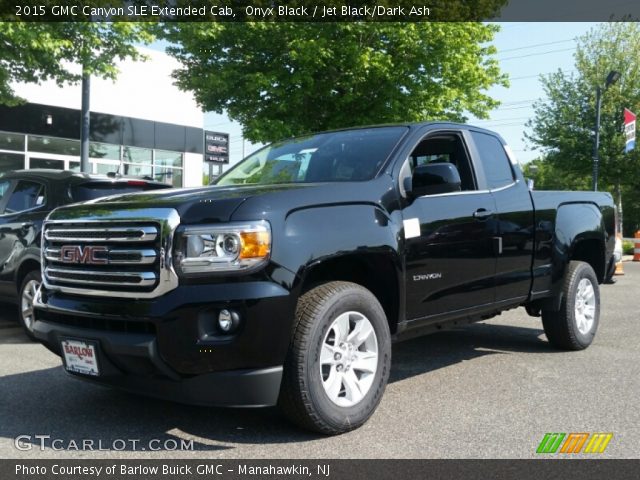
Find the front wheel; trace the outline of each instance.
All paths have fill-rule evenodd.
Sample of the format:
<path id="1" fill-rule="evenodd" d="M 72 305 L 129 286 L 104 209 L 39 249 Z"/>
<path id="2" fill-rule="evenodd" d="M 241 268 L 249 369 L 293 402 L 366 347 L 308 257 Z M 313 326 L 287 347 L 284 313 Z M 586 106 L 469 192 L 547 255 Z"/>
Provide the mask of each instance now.
<path id="1" fill-rule="evenodd" d="M 591 266 L 585 262 L 571 261 L 568 266 L 563 285 L 561 306 L 558 311 L 542 310 L 542 319 L 545 333 L 550 343 L 558 348 L 569 350 L 581 350 L 587 348 L 593 341 L 599 324 L 600 308 L 600 296 L 597 277 Z"/>
<path id="2" fill-rule="evenodd" d="M 34 339 L 33 328 L 35 320 L 33 304 L 36 293 L 41 283 L 41 274 L 39 270 L 32 270 L 24 277 L 20 286 L 18 302 L 18 315 L 19 321 L 23 329 L 29 338 Z"/>
<path id="3" fill-rule="evenodd" d="M 304 428 L 326 434 L 338 434 L 357 428 L 367 421 L 379 404 L 388 380 L 391 357 L 391 344 L 388 323 L 383 309 L 373 294 L 359 285 L 346 282 L 331 282 L 319 286 L 305 293 L 299 300 L 296 311 L 296 326 L 285 366 L 279 402 L 281 408 L 290 419 Z"/>

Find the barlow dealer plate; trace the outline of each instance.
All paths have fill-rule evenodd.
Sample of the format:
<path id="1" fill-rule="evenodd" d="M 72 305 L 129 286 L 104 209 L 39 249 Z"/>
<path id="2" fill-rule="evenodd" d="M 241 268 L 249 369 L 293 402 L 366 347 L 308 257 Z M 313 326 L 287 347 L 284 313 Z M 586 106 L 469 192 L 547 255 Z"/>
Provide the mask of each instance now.
<path id="1" fill-rule="evenodd" d="M 97 353 L 95 344 L 86 341 L 66 339 L 62 339 L 61 341 L 65 367 L 67 371 L 88 375 L 99 376 L 99 370 L 97 360 Z"/>

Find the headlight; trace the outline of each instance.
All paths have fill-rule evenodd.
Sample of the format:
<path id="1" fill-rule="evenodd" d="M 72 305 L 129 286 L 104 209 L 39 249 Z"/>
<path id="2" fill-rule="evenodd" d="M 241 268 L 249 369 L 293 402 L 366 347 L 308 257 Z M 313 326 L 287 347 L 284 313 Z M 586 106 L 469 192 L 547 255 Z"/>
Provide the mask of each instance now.
<path id="1" fill-rule="evenodd" d="M 271 249 L 271 230 L 268 222 L 264 221 L 246 223 L 188 226 L 177 234 L 174 252 L 174 264 L 177 270 L 184 275 L 214 272 L 240 271 L 260 266 L 268 261 Z"/>

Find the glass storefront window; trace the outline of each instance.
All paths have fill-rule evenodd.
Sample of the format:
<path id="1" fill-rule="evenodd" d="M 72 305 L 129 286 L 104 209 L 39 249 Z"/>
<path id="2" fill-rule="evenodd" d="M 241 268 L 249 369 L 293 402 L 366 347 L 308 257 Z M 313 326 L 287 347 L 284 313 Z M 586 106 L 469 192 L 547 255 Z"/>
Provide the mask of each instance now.
<path id="1" fill-rule="evenodd" d="M 30 135 L 28 138 L 28 147 L 29 151 L 36 152 L 48 153 L 79 156 L 80 154 L 80 141 L 50 137 L 43 137 Z"/>
<path id="2" fill-rule="evenodd" d="M 155 150 L 155 165 L 158 166 L 179 167 L 183 167 L 183 157 L 182 153 L 176 152 L 167 151 L 159 150 Z"/>
<path id="3" fill-rule="evenodd" d="M 152 149 L 125 146 L 123 150 L 123 160 L 128 163 L 148 164 L 152 163 Z"/>
<path id="4" fill-rule="evenodd" d="M 0 149 L 7 150 L 20 151 L 24 151 L 25 139 L 25 135 L 21 134 L 17 134 L 4 132 L 0 132 Z"/>
<path id="5" fill-rule="evenodd" d="M 182 169 L 160 168 L 155 169 L 154 179 L 157 181 L 173 185 L 175 187 L 182 187 Z"/>
<path id="6" fill-rule="evenodd" d="M 7 153 L 0 153 L 0 174 L 10 170 L 19 170 L 25 168 L 25 160 L 24 155 Z"/>
<path id="7" fill-rule="evenodd" d="M 203 179 L 203 185 L 209 185 L 213 183 L 221 174 L 222 170 L 220 165 L 216 164 L 212 164 L 211 162 L 204 161 L 202 165 Z"/>
<path id="8" fill-rule="evenodd" d="M 29 163 L 30 168 L 58 169 L 63 171 L 64 167 L 64 161 L 62 160 L 49 159 L 35 158 L 30 158 Z"/>
<path id="9" fill-rule="evenodd" d="M 96 162 L 96 173 L 101 174 L 105 174 L 113 172 L 117 172 L 119 168 L 119 164 L 112 164 L 102 163 Z"/>
<path id="10" fill-rule="evenodd" d="M 102 158 L 114 160 L 120 160 L 120 146 L 118 145 L 108 144 L 95 142 L 91 142 L 89 147 L 90 151 L 89 155 L 93 158 Z"/>
<path id="11" fill-rule="evenodd" d="M 145 176 L 152 177 L 152 167 L 144 165 L 134 165 L 124 163 L 124 175 L 131 176 Z"/>

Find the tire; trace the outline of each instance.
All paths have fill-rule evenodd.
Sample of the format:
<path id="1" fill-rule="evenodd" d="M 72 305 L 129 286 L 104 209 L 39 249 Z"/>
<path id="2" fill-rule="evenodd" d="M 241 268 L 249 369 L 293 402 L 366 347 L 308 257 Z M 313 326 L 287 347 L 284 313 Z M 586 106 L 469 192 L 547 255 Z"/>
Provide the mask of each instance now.
<path id="1" fill-rule="evenodd" d="M 542 310 L 542 320 L 545 333 L 550 343 L 557 348 L 567 350 L 583 350 L 591 344 L 598 328 L 600 312 L 600 296 L 597 277 L 591 266 L 587 263 L 576 261 L 571 261 L 568 266 L 563 283 L 561 305 L 559 311 Z"/>
<path id="2" fill-rule="evenodd" d="M 278 405 L 287 417 L 302 428 L 328 435 L 336 435 L 358 428 L 371 417 L 381 400 L 389 377 L 391 358 L 391 341 L 388 323 L 383 309 L 373 294 L 362 286 L 346 282 L 330 282 L 316 287 L 304 294 L 298 301 L 293 336 L 285 363 Z"/>
<path id="3" fill-rule="evenodd" d="M 39 270 L 31 270 L 23 279 L 18 294 L 18 319 L 20 324 L 27 336 L 33 340 L 35 340 L 33 329 L 34 318 L 33 313 L 33 301 L 35 294 L 35 292 L 41 283 L 41 274 Z"/>

